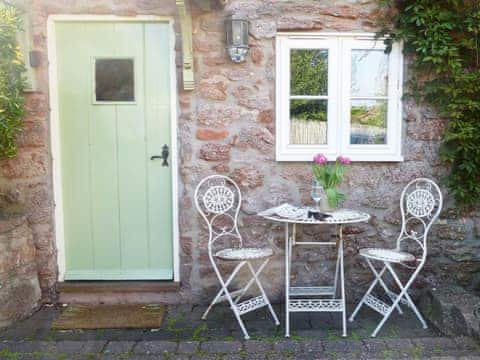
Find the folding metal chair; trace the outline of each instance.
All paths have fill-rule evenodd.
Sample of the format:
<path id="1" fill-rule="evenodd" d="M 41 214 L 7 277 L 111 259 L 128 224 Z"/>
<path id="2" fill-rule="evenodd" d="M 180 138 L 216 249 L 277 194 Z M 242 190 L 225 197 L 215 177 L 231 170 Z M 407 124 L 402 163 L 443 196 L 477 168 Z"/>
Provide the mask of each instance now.
<path id="1" fill-rule="evenodd" d="M 427 328 L 427 324 L 413 302 L 407 291 L 424 265 L 427 255 L 427 236 L 431 226 L 438 217 L 441 210 L 443 201 L 441 191 L 434 181 L 424 178 L 418 178 L 407 184 L 401 195 L 400 206 L 402 218 L 402 225 L 400 234 L 397 240 L 397 245 L 395 249 L 366 248 L 360 250 L 360 255 L 364 258 L 375 276 L 374 280 L 348 320 L 353 321 L 360 309 L 364 304 L 381 314 L 383 318 L 373 332 L 372 337 L 376 336 L 395 308 L 401 314 L 403 314 L 400 304 L 405 305 L 411 308 L 421 323 L 423 328 Z M 395 271 L 393 265 L 400 265 L 413 271 L 406 282 L 402 283 Z M 382 278 L 387 273 L 391 274 L 395 283 L 401 291 L 397 294 L 391 290 Z M 379 284 L 392 304 L 388 304 L 381 299 L 371 294 L 377 284 Z M 377 270 L 373 265 L 372 261 L 377 261 L 382 264 L 381 270 Z M 413 240 L 407 248 L 403 242 L 407 240 Z M 411 251 L 414 246 L 418 251 Z"/>
<path id="2" fill-rule="evenodd" d="M 241 202 L 241 193 L 237 184 L 228 177 L 220 175 L 213 175 L 207 177 L 200 182 L 195 191 L 195 203 L 198 210 L 207 224 L 209 232 L 208 253 L 210 260 L 221 285 L 221 288 L 201 318 L 206 319 L 208 314 L 214 305 L 224 301 L 228 301 L 246 339 L 250 338 L 241 317 L 245 314 L 263 307 L 267 305 L 276 325 L 280 323 L 258 277 L 273 255 L 273 250 L 269 248 L 249 248 L 243 247 L 243 241 L 238 229 L 237 223 Z M 245 266 L 252 276 L 241 289 L 234 291 L 228 289 L 236 275 Z M 219 270 L 216 260 L 238 262 L 230 276 L 225 281 Z M 231 239 L 239 246 L 230 248 L 226 248 L 213 252 L 214 244 L 220 240 L 225 241 Z M 253 284 L 257 285 L 261 295 L 239 302 L 246 294 Z M 252 264 L 256 260 L 264 260 L 256 270 Z"/>

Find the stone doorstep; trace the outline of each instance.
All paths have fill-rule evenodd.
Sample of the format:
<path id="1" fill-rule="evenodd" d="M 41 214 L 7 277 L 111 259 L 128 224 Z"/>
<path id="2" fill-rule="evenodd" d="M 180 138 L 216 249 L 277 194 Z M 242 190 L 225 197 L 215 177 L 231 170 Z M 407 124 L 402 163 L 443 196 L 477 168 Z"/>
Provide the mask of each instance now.
<path id="1" fill-rule="evenodd" d="M 180 283 L 171 281 L 117 281 L 107 282 L 85 281 L 74 282 L 68 281 L 70 282 L 60 282 L 57 284 L 57 288 L 60 293 L 78 293 L 82 294 L 89 293 L 140 293 L 165 292 L 178 291 L 180 288 Z"/>
<path id="2" fill-rule="evenodd" d="M 155 304 L 162 303 L 169 304 L 181 302 L 180 289 L 180 283 L 171 281 L 74 281 L 72 282 L 61 282 L 57 283 L 57 288 L 59 293 L 58 302 L 63 303 L 95 304 L 130 303 Z"/>

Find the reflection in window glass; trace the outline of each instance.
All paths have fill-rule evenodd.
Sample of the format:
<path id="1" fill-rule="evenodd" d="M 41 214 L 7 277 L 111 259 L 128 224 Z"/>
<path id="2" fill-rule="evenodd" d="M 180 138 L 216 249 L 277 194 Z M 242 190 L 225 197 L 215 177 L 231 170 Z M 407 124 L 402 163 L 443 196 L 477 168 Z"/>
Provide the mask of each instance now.
<path id="1" fill-rule="evenodd" d="M 327 100 L 291 100 L 290 105 L 290 117 L 291 121 L 290 126 L 290 144 L 327 144 Z"/>
<path id="2" fill-rule="evenodd" d="M 351 127 L 350 144 L 386 144 L 387 118 L 387 101 L 383 100 L 351 100 Z"/>
<path id="3" fill-rule="evenodd" d="M 133 59 L 96 59 L 95 64 L 95 99 L 99 102 L 131 102 L 135 100 L 134 95 L 134 63 Z"/>
<path id="4" fill-rule="evenodd" d="M 328 83 L 328 50 L 322 49 L 292 49 L 290 61 L 291 63 L 291 84 L 290 95 L 306 95 L 310 96 L 327 95 Z"/>
<path id="5" fill-rule="evenodd" d="M 351 69 L 352 73 L 351 80 L 351 95 L 354 96 L 368 97 L 373 96 L 387 96 L 388 70 L 388 54 L 386 54 L 381 50 L 352 50 L 352 56 Z"/>

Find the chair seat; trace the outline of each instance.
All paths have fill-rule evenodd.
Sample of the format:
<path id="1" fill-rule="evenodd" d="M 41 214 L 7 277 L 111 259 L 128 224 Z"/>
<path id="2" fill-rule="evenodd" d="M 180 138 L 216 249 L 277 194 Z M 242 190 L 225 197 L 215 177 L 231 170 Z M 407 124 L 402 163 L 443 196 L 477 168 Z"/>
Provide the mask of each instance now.
<path id="1" fill-rule="evenodd" d="M 259 259 L 269 257 L 273 255 L 273 250 L 269 248 L 229 248 L 218 251 L 215 256 L 221 259 L 226 260 L 238 261 L 243 260 L 248 260 Z"/>
<path id="2" fill-rule="evenodd" d="M 370 248 L 360 249 L 360 255 L 371 259 L 390 262 L 394 263 L 409 262 L 416 260 L 415 256 L 409 253 L 392 249 Z"/>

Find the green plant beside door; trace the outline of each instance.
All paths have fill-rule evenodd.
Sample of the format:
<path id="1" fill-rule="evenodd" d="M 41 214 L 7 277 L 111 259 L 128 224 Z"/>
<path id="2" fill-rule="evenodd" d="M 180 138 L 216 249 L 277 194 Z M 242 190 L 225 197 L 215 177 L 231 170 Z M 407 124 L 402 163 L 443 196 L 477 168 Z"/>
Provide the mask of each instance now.
<path id="1" fill-rule="evenodd" d="M 380 3 L 386 4 L 386 14 L 378 18 L 383 29 L 378 35 L 387 37 L 386 44 L 391 46 L 394 41 L 404 41 L 404 54 L 410 55 L 410 93 L 418 101 L 433 106 L 442 118 L 449 120 L 442 136 L 441 158 L 450 166 L 450 171 L 444 179 L 459 206 L 472 209 L 480 204 L 480 35 L 480 2 L 476 0 L 443 0 L 407 0 L 403 1 L 379 0 Z"/>
<path id="2" fill-rule="evenodd" d="M 17 33 L 22 30 L 20 14 L 19 10 L 11 5 L 0 3 L 0 158 L 10 158 L 16 156 L 17 152 L 16 143 L 16 138 L 22 127 L 22 122 L 24 114 L 24 100 L 23 93 L 26 84 L 24 77 L 25 68 L 22 55 L 17 40 Z"/>

